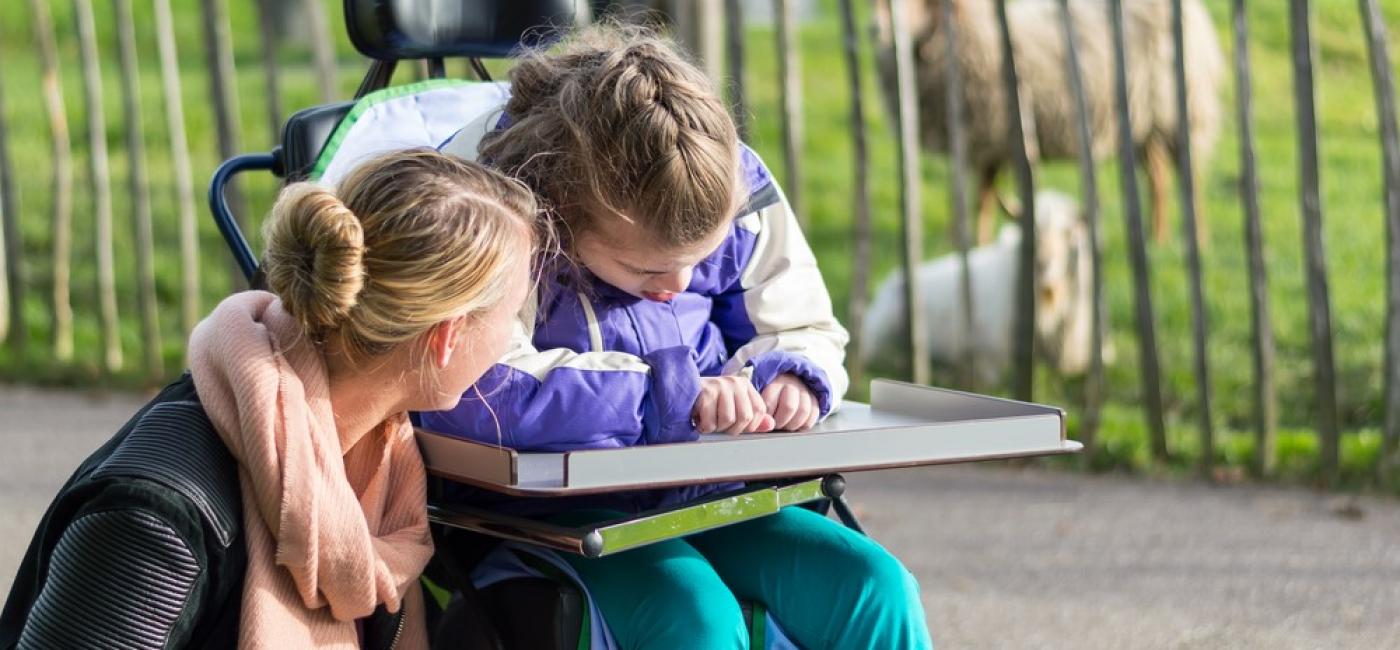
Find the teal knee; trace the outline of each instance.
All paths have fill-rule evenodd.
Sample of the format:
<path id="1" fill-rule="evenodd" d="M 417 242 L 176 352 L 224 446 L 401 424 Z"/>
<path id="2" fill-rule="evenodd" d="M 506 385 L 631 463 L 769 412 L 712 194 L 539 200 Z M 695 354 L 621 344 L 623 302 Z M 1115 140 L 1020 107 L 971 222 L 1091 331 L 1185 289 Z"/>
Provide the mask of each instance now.
<path id="1" fill-rule="evenodd" d="M 852 587 L 838 592 L 855 595 L 853 602 L 843 603 L 850 614 L 844 629 L 836 636 L 849 642 L 835 643 L 832 647 L 928 648 L 932 647 L 917 580 L 894 556 L 877 544 L 872 543 L 860 552 L 842 559 L 847 565 L 837 570 L 847 578 L 843 582 Z"/>
<path id="2" fill-rule="evenodd" d="M 631 646 L 624 642 L 624 647 L 668 649 L 687 648 L 724 650 L 749 648 L 749 638 L 740 607 L 734 596 L 716 579 L 713 584 L 703 579 L 700 584 L 678 584 L 658 585 L 647 597 L 649 607 L 641 608 L 633 615 L 635 619 L 624 624 L 632 629 L 628 635 L 636 644 Z"/>
<path id="3" fill-rule="evenodd" d="M 584 582 L 619 645 L 626 650 L 690 648 L 724 650 L 748 647 L 748 635 L 738 601 L 705 558 L 683 540 L 674 539 L 599 559 L 564 556 Z M 577 511 L 550 518 L 555 522 L 570 525 L 606 520 L 619 515 L 606 511 Z"/>

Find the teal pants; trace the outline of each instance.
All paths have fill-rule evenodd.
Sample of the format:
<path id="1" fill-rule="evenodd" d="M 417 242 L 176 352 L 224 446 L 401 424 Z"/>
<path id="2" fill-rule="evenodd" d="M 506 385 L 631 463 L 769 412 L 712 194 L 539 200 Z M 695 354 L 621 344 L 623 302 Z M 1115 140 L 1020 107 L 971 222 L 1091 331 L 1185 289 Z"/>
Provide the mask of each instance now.
<path id="1" fill-rule="evenodd" d="M 618 643 L 626 650 L 690 648 L 747 648 L 749 642 L 738 599 L 762 603 L 792 639 L 808 650 L 823 648 L 932 648 L 916 581 L 900 562 L 873 540 L 809 510 L 791 506 L 771 516 L 598 559 L 562 554 L 583 580 Z M 616 513 L 586 510 L 557 518 L 562 523 L 577 524 L 615 517 Z"/>

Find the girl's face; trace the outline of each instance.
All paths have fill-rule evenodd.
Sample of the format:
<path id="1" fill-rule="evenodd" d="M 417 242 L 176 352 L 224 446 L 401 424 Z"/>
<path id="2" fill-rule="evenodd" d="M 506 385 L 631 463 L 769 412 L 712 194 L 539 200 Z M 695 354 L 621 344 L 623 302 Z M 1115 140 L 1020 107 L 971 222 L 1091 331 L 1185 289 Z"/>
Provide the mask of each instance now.
<path id="1" fill-rule="evenodd" d="M 661 247 L 637 224 L 619 220 L 610 222 L 607 233 L 598 233 L 595 228 L 580 233 L 575 241 L 576 261 L 604 282 L 635 297 L 660 302 L 670 301 L 689 286 L 694 266 L 709 256 L 723 243 L 729 231 L 729 223 L 724 223 L 705 239 L 687 246 Z"/>

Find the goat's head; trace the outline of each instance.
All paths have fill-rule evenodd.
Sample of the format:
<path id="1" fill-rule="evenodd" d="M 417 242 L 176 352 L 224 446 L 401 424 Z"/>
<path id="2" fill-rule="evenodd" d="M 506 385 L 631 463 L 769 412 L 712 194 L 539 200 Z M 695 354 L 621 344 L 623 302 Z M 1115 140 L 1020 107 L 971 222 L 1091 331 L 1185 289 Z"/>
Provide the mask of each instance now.
<path id="1" fill-rule="evenodd" d="M 913 41 L 916 45 L 930 33 L 938 30 L 942 22 L 942 0 L 889 0 L 901 4 L 908 29 Z M 870 28 L 882 54 L 893 45 L 893 23 L 889 5 L 884 0 L 878 0 L 873 3 L 874 17 Z M 954 0 L 953 12 L 958 12 L 958 2 Z"/>
<path id="2" fill-rule="evenodd" d="M 1050 191 L 1041 191 L 1036 195 L 1036 213 L 1037 239 L 1035 272 L 1037 309 L 1036 328 L 1041 348 L 1054 365 L 1061 367 L 1066 346 L 1072 346 L 1076 343 L 1067 340 L 1083 324 L 1078 321 L 1092 315 L 1091 266 L 1092 262 L 1089 237 L 1078 204 L 1068 196 Z"/>

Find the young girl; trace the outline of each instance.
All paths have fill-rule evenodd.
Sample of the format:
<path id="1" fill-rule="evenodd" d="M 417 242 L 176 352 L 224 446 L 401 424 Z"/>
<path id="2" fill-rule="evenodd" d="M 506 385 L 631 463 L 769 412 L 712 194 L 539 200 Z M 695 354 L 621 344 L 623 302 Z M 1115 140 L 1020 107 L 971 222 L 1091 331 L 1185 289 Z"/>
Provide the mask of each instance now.
<path id="1" fill-rule="evenodd" d="M 190 340 L 190 372 L 169 386 L 78 469 L 53 502 L 31 544 L 0 618 L 0 648 L 120 647 L 181 648 L 427 648 L 419 575 L 433 552 L 426 515 L 425 473 L 405 411 L 449 407 L 505 349 L 510 327 L 528 292 L 534 201 L 529 190 L 493 171 L 429 150 L 398 152 L 366 163 L 333 191 L 306 183 L 285 188 L 270 217 L 264 267 L 271 292 L 242 292 L 225 299 L 195 330 Z"/>
<path id="2" fill-rule="evenodd" d="M 542 201 L 562 240 L 563 252 L 540 287 L 533 316 L 516 331 L 510 350 L 452 410 L 420 414 L 425 428 L 524 450 L 563 450 L 693 441 L 699 433 L 804 430 L 835 409 L 848 384 L 842 364 L 847 334 L 835 319 L 817 264 L 774 180 L 755 154 L 739 142 L 730 116 L 702 73 L 662 40 L 616 27 L 593 27 L 548 52 L 527 52 L 512 70 L 509 101 L 470 123 L 443 145 L 442 151 L 489 163 L 528 184 Z M 618 643 L 624 648 L 743 647 L 748 642 L 737 597 L 762 602 L 792 637 L 804 647 L 928 647 L 929 638 L 915 581 L 896 559 L 873 541 L 803 508 L 789 508 L 776 515 L 602 559 L 566 558 L 585 583 Z M 555 519 L 597 519 L 619 510 L 637 512 L 728 487 L 724 485 L 619 495 L 602 511 L 574 511 Z"/>

